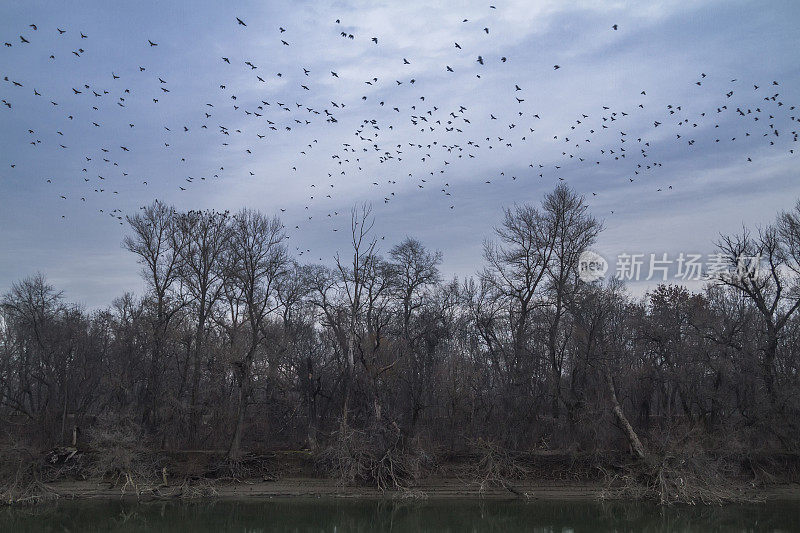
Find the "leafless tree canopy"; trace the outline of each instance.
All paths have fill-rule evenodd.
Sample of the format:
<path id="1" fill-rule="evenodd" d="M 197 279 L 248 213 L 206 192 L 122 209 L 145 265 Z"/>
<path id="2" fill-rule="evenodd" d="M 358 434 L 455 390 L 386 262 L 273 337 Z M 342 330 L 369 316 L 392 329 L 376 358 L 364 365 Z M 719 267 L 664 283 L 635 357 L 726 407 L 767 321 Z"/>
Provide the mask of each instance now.
<path id="1" fill-rule="evenodd" d="M 538 205 L 511 206 L 485 246 L 484 265 L 475 278 L 445 280 L 440 271 L 442 256 L 410 236 L 381 253 L 373 231 L 374 217 L 368 204 L 352 209 L 350 250 L 336 256 L 334 266 L 302 265 L 289 255 L 281 221 L 247 209 L 237 213 L 181 212 L 157 202 L 127 220 L 131 231 L 123 244 L 141 264 L 148 291 L 139 297 L 126 293 L 106 309 L 90 312 L 70 303 L 40 274 L 19 281 L 3 296 L 0 311 L 0 425 L 4 442 L 22 442 L 44 449 L 58 445 L 91 446 L 98 428 L 123 427 L 156 450 L 220 449 L 233 464 L 252 450 L 310 448 L 335 472 L 355 480 L 370 476 L 388 485 L 385 464 L 413 477 L 423 456 L 474 451 L 476 442 L 489 443 L 483 449 L 529 452 L 553 450 L 643 459 L 681 449 L 710 455 L 797 453 L 800 437 L 800 204 L 766 227 L 723 234 L 716 246 L 736 274 L 720 274 L 699 294 L 677 285 L 661 285 L 642 298 L 631 298 L 618 281 L 585 283 L 577 277 L 578 255 L 592 245 L 602 228 L 573 190 L 559 186 Z M 740 256 L 761 256 L 758 272 L 737 271 Z"/>

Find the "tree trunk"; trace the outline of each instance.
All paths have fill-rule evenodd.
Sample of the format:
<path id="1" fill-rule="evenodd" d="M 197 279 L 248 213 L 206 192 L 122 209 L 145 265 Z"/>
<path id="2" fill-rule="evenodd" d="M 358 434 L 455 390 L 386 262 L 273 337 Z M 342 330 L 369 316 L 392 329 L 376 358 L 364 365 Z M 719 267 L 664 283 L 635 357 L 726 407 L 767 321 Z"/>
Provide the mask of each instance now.
<path id="1" fill-rule="evenodd" d="M 306 357 L 306 368 L 305 377 L 302 376 L 303 373 L 301 369 L 301 381 L 304 385 L 304 392 L 306 405 L 307 423 L 307 445 L 309 449 L 314 450 L 317 446 L 317 441 L 316 437 L 317 431 L 316 392 L 314 389 L 314 372 L 313 361 L 311 357 Z"/>
<path id="2" fill-rule="evenodd" d="M 349 402 L 351 393 L 352 383 L 354 376 L 354 365 L 355 335 L 354 331 L 355 327 L 354 321 L 351 321 L 351 328 L 349 333 L 347 354 L 344 398 L 342 410 L 342 427 L 346 427 L 348 418 Z"/>
<path id="3" fill-rule="evenodd" d="M 778 333 L 773 326 L 768 326 L 768 341 L 765 356 L 762 362 L 762 368 L 763 378 L 768 396 L 774 406 L 777 402 L 777 397 L 775 391 L 773 370 L 774 362 L 777 356 L 778 340 Z"/>
<path id="4" fill-rule="evenodd" d="M 239 393 L 237 415 L 236 423 L 228 454 L 229 461 L 238 461 L 240 454 L 240 446 L 245 417 L 246 405 L 249 392 L 250 370 L 252 355 L 255 351 L 255 348 L 251 348 L 251 353 L 246 357 L 241 370 L 241 377 L 239 385 Z"/>
<path id="5" fill-rule="evenodd" d="M 561 296 L 559 293 L 556 298 L 556 304 L 555 315 L 548 331 L 548 349 L 551 362 L 551 366 L 553 383 L 553 388 L 551 402 L 552 417 L 557 420 L 560 416 L 560 405 L 562 368 L 558 360 L 558 348 L 557 344 L 558 338 L 558 331 L 560 324 L 562 312 L 562 307 Z"/>
<path id="6" fill-rule="evenodd" d="M 608 389 L 609 396 L 612 404 L 612 410 L 617 420 L 623 428 L 627 439 L 634 454 L 640 459 L 645 459 L 645 450 L 637 434 L 625 415 L 619 403 L 616 393 L 609 364 L 605 364 L 604 367 L 605 378 Z"/>
<path id="7" fill-rule="evenodd" d="M 205 324 L 206 319 L 203 311 L 201 311 L 198 320 L 196 335 L 191 387 L 190 410 L 189 430 L 190 430 L 189 438 L 193 447 L 199 442 L 199 431 L 201 411 L 198 404 L 198 400 L 202 361 L 203 355 L 203 347 Z M 205 305 L 204 301 L 201 301 L 201 306 Z"/>

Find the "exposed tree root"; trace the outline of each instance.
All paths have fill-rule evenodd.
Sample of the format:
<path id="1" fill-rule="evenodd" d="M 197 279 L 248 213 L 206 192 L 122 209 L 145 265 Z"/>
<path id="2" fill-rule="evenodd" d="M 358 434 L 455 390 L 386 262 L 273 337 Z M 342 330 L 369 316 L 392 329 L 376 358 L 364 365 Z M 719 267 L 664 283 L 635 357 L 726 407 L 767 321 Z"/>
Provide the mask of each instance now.
<path id="1" fill-rule="evenodd" d="M 380 491 L 393 490 L 408 491 L 419 478 L 426 459 L 415 447 L 403 439 L 398 428 L 393 425 L 368 432 L 342 425 L 334 434 L 332 443 L 320 449 L 316 457 L 316 462 L 319 469 L 346 484 L 351 485 L 364 484 L 376 486 Z"/>
<path id="2" fill-rule="evenodd" d="M 649 456 L 644 460 L 620 465 L 612 469 L 604 469 L 606 476 L 606 487 L 601 496 L 602 498 L 652 500 L 662 505 L 687 504 L 720 505 L 724 503 L 752 503 L 763 502 L 764 498 L 757 493 L 755 483 L 743 480 L 736 465 L 731 462 L 701 454 L 680 455 L 676 454 L 664 454 L 659 457 Z"/>
<path id="3" fill-rule="evenodd" d="M 471 442 L 472 455 L 474 460 L 455 469 L 458 477 L 468 484 L 477 485 L 479 494 L 483 495 L 490 488 L 502 488 L 520 497 L 528 497 L 525 493 L 515 487 L 514 481 L 527 478 L 530 474 L 530 470 L 523 462 L 519 453 L 510 451 L 490 441 L 481 438 Z"/>
<path id="4" fill-rule="evenodd" d="M 0 500 L 3 504 L 24 506 L 40 503 L 58 498 L 58 495 L 46 486 L 48 472 L 42 469 L 42 458 L 30 448 L 16 443 L 12 443 L 5 446 L 0 457 Z"/>

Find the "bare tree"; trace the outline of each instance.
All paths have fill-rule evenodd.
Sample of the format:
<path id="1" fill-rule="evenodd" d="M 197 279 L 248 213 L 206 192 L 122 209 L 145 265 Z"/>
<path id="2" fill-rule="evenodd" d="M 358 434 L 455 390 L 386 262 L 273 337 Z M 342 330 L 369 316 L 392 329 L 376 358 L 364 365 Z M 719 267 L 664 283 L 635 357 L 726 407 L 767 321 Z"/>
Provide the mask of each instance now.
<path id="1" fill-rule="evenodd" d="M 540 464 L 538 449 L 588 458 L 619 487 L 667 500 L 723 495 L 728 484 L 763 470 L 780 478 L 776 460 L 800 448 L 800 311 L 800 204 L 764 228 L 721 238 L 715 281 L 696 294 L 683 286 L 660 286 L 636 299 L 617 282 L 583 283 L 577 274 L 578 258 L 601 230 L 580 196 L 566 187 L 558 187 L 539 205 L 508 208 L 492 242 L 485 243 L 486 266 L 477 277 L 443 282 L 438 274 L 442 257 L 409 236 L 390 249 L 386 261 L 378 252 L 370 206 L 358 206 L 351 211 L 350 251 L 336 257 L 336 266 L 301 265 L 289 258 L 280 221 L 248 209 L 235 214 L 175 210 L 157 202 L 133 217 L 125 247 L 137 255 L 148 289 L 139 297 L 126 293 L 107 308 L 89 312 L 71 303 L 40 274 L 16 283 L 0 299 L 0 491 L 5 499 L 21 444 L 35 451 L 24 460 L 31 474 L 63 475 L 66 464 L 43 465 L 39 453 L 67 446 L 94 451 L 81 459 L 107 472 L 153 472 L 157 460 L 179 469 L 178 446 L 227 447 L 228 466 L 239 475 L 243 449 L 312 448 L 316 466 L 345 480 L 404 486 L 428 465 L 452 458 L 483 458 L 464 467 L 483 480 L 529 474 L 528 467 L 557 467 L 553 454 Z M 114 449 L 136 450 L 115 463 Z M 621 449 L 635 460 L 617 462 Z M 516 458 L 531 452 L 521 469 Z"/>
<path id="2" fill-rule="evenodd" d="M 493 293 L 494 297 L 508 303 L 506 314 L 511 338 L 511 349 L 508 355 L 510 368 L 519 369 L 522 360 L 528 356 L 526 346 L 531 314 L 535 307 L 541 304 L 547 275 L 554 252 L 554 246 L 557 235 L 550 231 L 543 214 L 532 206 L 524 205 L 505 210 L 503 224 L 494 230 L 500 242 L 487 241 L 484 246 L 484 257 L 488 264 L 481 276 L 482 283 Z"/>
<path id="3" fill-rule="evenodd" d="M 286 365 L 292 368 L 297 377 L 299 386 L 306 409 L 306 442 L 309 448 L 317 449 L 317 398 L 321 390 L 320 382 L 321 378 L 318 374 L 320 364 L 319 357 L 315 357 L 314 328 L 313 304 L 307 301 L 315 288 L 317 269 L 309 265 L 301 265 L 293 261 L 290 265 L 288 275 L 282 278 L 278 284 L 276 294 L 282 308 L 282 332 L 281 347 Z"/>
<path id="4" fill-rule="evenodd" d="M 190 211 L 177 217 L 177 229 L 182 233 L 181 241 L 185 244 L 179 252 L 181 259 L 179 273 L 181 283 L 191 299 L 195 322 L 194 345 L 190 394 L 189 436 L 195 443 L 198 436 L 199 414 L 198 400 L 202 364 L 205 358 L 204 350 L 207 333 L 207 324 L 218 302 L 230 271 L 226 267 L 231 231 L 228 214 L 211 211 Z"/>
<path id="5" fill-rule="evenodd" d="M 646 451 L 637 433 L 622 409 L 614 379 L 615 369 L 624 364 L 624 360 L 619 338 L 614 338 L 618 330 L 620 320 L 624 320 L 626 316 L 626 303 L 622 293 L 621 284 L 613 279 L 607 286 L 596 285 L 588 286 L 571 304 L 585 348 L 588 361 L 597 367 L 616 421 L 622 429 L 632 452 L 638 459 L 645 459 Z"/>
<path id="6" fill-rule="evenodd" d="M 389 353 L 383 349 L 385 331 L 391 321 L 391 291 L 394 285 L 395 269 L 376 254 L 367 258 L 363 272 L 364 298 L 364 309 L 363 318 L 366 334 L 365 338 L 361 338 L 356 345 L 359 352 L 359 359 L 369 380 L 369 386 L 372 399 L 372 416 L 374 422 L 380 422 L 382 417 L 382 408 L 380 396 L 382 387 L 379 382 L 383 374 L 393 368 L 397 360 L 384 360 Z"/>
<path id="7" fill-rule="evenodd" d="M 561 393 L 561 384 L 565 353 L 565 341 L 569 334 L 559 330 L 563 324 L 567 303 L 582 286 L 578 277 L 578 263 L 580 255 L 593 244 L 602 227 L 598 221 L 587 213 L 587 206 L 584 199 L 567 186 L 561 185 L 546 196 L 543 205 L 543 221 L 546 234 L 553 235 L 553 250 L 552 259 L 547 265 L 548 292 L 551 300 L 547 314 L 549 318 L 548 339 L 548 351 L 552 377 L 552 393 L 551 410 L 553 418 L 558 418 L 560 413 Z"/>
<path id="8" fill-rule="evenodd" d="M 161 370 L 164 344 L 170 321 L 180 308 L 180 301 L 175 301 L 169 297 L 174 284 L 179 277 L 181 253 L 185 243 L 181 240 L 182 236 L 177 227 L 175 209 L 156 200 L 139 213 L 127 217 L 127 221 L 133 231 L 133 236 L 126 236 L 123 242 L 123 247 L 139 256 L 139 263 L 143 265 L 143 275 L 154 296 L 155 314 L 153 318 L 153 335 L 149 387 L 147 394 L 149 407 L 144 413 L 144 421 L 157 423 L 162 391 Z"/>
<path id="9" fill-rule="evenodd" d="M 442 259 L 441 252 L 431 252 L 419 241 L 407 236 L 403 241 L 393 247 L 389 252 L 394 272 L 394 284 L 393 291 L 394 297 L 400 301 L 402 311 L 401 320 L 402 342 L 400 344 L 403 356 L 407 358 L 406 385 L 411 406 L 411 416 L 407 417 L 406 432 L 413 433 L 423 406 L 422 398 L 430 382 L 428 374 L 429 368 L 430 345 L 418 347 L 418 339 L 430 328 L 422 327 L 415 328 L 413 335 L 411 329 L 412 319 L 421 309 L 430 296 L 427 291 L 437 286 L 441 280 L 439 269 Z"/>
<path id="10" fill-rule="evenodd" d="M 342 425 L 346 427 L 355 368 L 355 354 L 358 337 L 357 327 L 359 318 L 363 310 L 365 285 L 377 244 L 376 240 L 370 236 L 374 223 L 371 205 L 363 204 L 360 209 L 353 207 L 351 211 L 351 228 L 352 260 L 350 264 L 346 263 L 337 252 L 335 260 L 349 308 L 346 359 L 346 374 L 344 388 L 344 397 L 342 411 Z"/>
<path id="11" fill-rule="evenodd" d="M 409 325 L 411 321 L 412 313 L 421 307 L 423 294 L 426 287 L 433 286 L 440 282 L 439 266 L 443 260 L 441 252 L 429 252 L 421 242 L 410 237 L 406 237 L 403 241 L 392 248 L 389 253 L 396 273 L 395 282 L 395 292 L 402 303 L 403 313 L 402 317 L 403 331 L 406 338 L 410 338 Z"/>
<path id="12" fill-rule="evenodd" d="M 284 243 L 285 235 L 280 221 L 277 217 L 269 218 L 255 211 L 244 209 L 233 217 L 231 240 L 231 267 L 232 279 L 239 288 L 245 309 L 249 329 L 250 341 L 243 359 L 237 362 L 238 391 L 237 415 L 228 455 L 231 461 L 238 461 L 246 408 L 250 393 L 252 365 L 258 349 L 266 335 L 266 321 L 268 316 L 279 308 L 280 304 L 275 298 L 276 287 L 279 280 L 286 272 L 288 261 L 287 251 Z"/>
<path id="13" fill-rule="evenodd" d="M 790 319 L 800 306 L 800 256 L 797 244 L 800 240 L 797 230 L 800 211 L 800 205 L 793 212 L 782 213 L 776 224 L 759 229 L 756 234 L 744 228 L 739 234 L 721 236 L 717 246 L 725 268 L 711 274 L 717 282 L 738 290 L 751 301 L 761 315 L 763 328 L 766 335 L 766 342 L 762 349 L 761 365 L 763 381 L 769 398 L 774 404 L 777 400 L 775 384 L 774 367 L 782 332 Z"/>
<path id="14" fill-rule="evenodd" d="M 8 369 L 8 381 L 4 381 L 2 389 L 2 403 L 33 420 L 38 421 L 51 432 L 54 413 L 53 408 L 58 409 L 60 402 L 66 402 L 67 391 L 64 376 L 69 370 L 70 360 L 61 353 L 57 329 L 59 317 L 64 311 L 63 294 L 52 286 L 40 272 L 33 276 L 13 284 L 10 291 L 4 295 L 0 303 L 3 313 L 3 322 L 11 334 L 8 343 L 19 343 L 19 357 L 11 360 L 17 363 Z M 59 386 L 58 374 L 62 378 Z"/>

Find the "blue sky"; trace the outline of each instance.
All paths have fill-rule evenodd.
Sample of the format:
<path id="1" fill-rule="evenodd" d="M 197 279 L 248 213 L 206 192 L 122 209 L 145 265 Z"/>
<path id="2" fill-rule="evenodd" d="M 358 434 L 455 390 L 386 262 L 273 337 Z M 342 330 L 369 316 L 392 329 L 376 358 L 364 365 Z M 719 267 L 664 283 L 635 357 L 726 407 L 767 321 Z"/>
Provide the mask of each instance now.
<path id="1" fill-rule="evenodd" d="M 182 209 L 251 207 L 280 215 L 291 235 L 290 248 L 301 261 L 329 262 L 345 244 L 349 207 L 367 201 L 374 205 L 378 242 L 384 252 L 407 234 L 444 253 L 443 272 L 464 277 L 480 269 L 482 243 L 501 218 L 501 208 L 517 202 L 535 202 L 562 181 L 583 194 L 606 228 L 594 249 L 611 258 L 620 253 L 710 253 L 718 233 L 767 222 L 798 198 L 796 132 L 799 99 L 800 4 L 793 1 L 625 2 L 503 1 L 486 2 L 13 2 L 0 5 L 0 45 L 0 98 L 12 104 L 0 106 L 0 288 L 40 270 L 70 298 L 92 307 L 103 306 L 126 290 L 142 291 L 138 264 L 120 245 L 127 228 L 116 220 L 157 198 Z"/>

